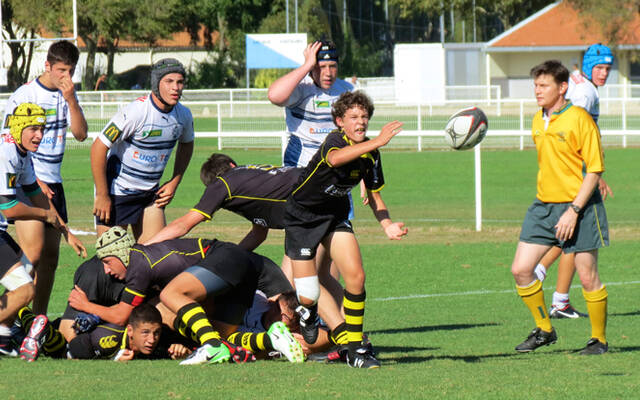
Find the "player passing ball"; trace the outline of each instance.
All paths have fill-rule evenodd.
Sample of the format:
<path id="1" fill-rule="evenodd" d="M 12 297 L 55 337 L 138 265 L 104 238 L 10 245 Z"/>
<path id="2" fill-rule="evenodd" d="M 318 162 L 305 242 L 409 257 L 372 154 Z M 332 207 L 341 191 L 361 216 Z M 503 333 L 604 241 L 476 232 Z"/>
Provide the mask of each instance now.
<path id="1" fill-rule="evenodd" d="M 301 330 L 306 342 L 311 344 L 315 342 L 318 332 L 317 303 L 320 296 L 320 284 L 314 260 L 318 246 L 322 244 L 328 251 L 345 282 L 344 303 L 345 322 L 329 327 L 337 336 L 346 331 L 349 351 L 347 361 L 350 366 L 360 368 L 378 368 L 380 364 L 373 355 L 362 347 L 363 320 L 365 297 L 365 276 L 360 250 L 348 217 L 350 206 L 347 195 L 360 180 L 364 181 L 369 199 L 369 204 L 388 237 L 397 240 L 408 233 L 403 223 L 393 222 L 379 192 L 384 184 L 379 148 L 384 146 L 402 130 L 402 123 L 397 121 L 390 122 L 383 127 L 377 137 L 370 139 L 366 137 L 369 120 L 373 114 L 374 107 L 370 99 L 363 92 L 346 92 L 341 95 L 332 108 L 332 116 L 338 129 L 329 134 L 303 172 L 285 207 L 285 253 L 292 259 L 294 281 L 298 298 L 302 306 L 299 310 Z"/>

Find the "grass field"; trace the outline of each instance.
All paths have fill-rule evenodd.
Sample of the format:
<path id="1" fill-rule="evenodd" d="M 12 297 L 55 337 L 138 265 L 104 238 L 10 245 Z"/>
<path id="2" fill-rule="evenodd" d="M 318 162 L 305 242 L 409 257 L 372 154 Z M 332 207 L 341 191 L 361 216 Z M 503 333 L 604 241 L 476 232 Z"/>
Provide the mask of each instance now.
<path id="1" fill-rule="evenodd" d="M 535 193 L 536 151 L 486 151 L 482 153 L 483 175 L 483 232 L 474 231 L 473 152 L 433 151 L 423 153 L 383 151 L 386 186 L 382 193 L 395 221 L 405 221 L 411 232 L 402 242 L 388 242 L 367 208 L 357 205 L 354 226 L 361 245 L 367 276 L 367 301 L 365 329 L 379 353 L 383 367 L 375 371 L 352 370 L 343 365 L 312 364 L 294 365 L 279 361 L 261 361 L 254 364 L 181 367 L 175 361 L 134 361 L 124 365 L 108 361 L 61 361 L 43 358 L 30 365 L 16 359 L 0 358 L 0 396 L 11 399 L 112 398 L 164 399 L 245 398 L 382 398 L 540 398 L 635 398 L 640 388 L 640 373 L 636 370 L 640 357 L 640 307 L 637 300 L 640 283 L 636 269 L 640 228 L 640 184 L 635 169 L 640 149 L 607 149 L 605 176 L 616 196 L 606 201 L 612 245 L 600 252 L 600 272 L 610 294 L 608 330 L 610 353 L 599 357 L 581 357 L 575 352 L 584 346 L 590 335 L 588 319 L 553 321 L 559 336 L 558 343 L 530 354 L 516 354 L 513 349 L 534 326 L 531 316 L 516 294 L 510 268 L 521 220 Z M 67 152 L 63 168 L 72 229 L 91 231 L 92 186 L 88 149 L 75 149 Z M 203 188 L 198 179 L 199 165 L 216 148 L 213 140 L 197 140 L 196 153 L 187 174 L 167 212 L 170 220 L 183 213 L 198 202 Z M 49 314 L 59 316 L 63 311 L 78 260 L 64 244 Z M 238 241 L 250 225 L 232 213 L 220 212 L 211 223 L 202 224 L 195 230 L 198 235 Z M 279 163 L 278 151 L 229 151 L 238 163 Z M 258 251 L 278 261 L 282 254 L 283 233 L 274 231 Z M 577 285 L 571 291 L 572 303 L 581 311 L 587 308 Z M 555 284 L 555 268 L 544 285 L 548 301 Z M 94 236 L 82 236 L 88 246 L 93 247 Z"/>

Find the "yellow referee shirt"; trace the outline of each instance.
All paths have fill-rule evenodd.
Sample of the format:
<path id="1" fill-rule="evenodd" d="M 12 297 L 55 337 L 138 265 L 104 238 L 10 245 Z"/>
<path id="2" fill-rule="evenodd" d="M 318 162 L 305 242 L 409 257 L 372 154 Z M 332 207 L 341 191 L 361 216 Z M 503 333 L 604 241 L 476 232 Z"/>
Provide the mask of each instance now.
<path id="1" fill-rule="evenodd" d="M 595 173 L 604 172 L 604 163 L 599 130 L 592 118 L 583 108 L 574 106 L 569 102 L 564 108 L 557 112 L 552 113 L 548 118 L 543 115 L 543 110 L 538 111 L 532 121 L 532 136 L 537 149 L 539 169 L 537 177 L 537 198 L 541 201 L 549 203 L 561 203 L 573 201 L 576 196 L 583 181 L 583 171 Z"/>

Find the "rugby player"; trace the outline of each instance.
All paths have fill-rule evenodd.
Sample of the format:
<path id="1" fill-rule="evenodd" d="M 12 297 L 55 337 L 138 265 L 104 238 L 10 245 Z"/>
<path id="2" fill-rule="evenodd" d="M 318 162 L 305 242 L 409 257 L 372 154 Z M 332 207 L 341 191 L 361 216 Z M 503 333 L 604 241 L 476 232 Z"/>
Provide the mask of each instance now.
<path id="1" fill-rule="evenodd" d="M 51 201 L 64 223 L 68 222 L 65 194 L 62 182 L 61 169 L 66 143 L 67 128 L 75 139 L 81 142 L 87 138 L 88 126 L 79 103 L 71 77 L 74 73 L 79 56 L 79 49 L 71 41 L 60 41 L 52 44 L 48 49 L 44 72 L 37 78 L 19 87 L 10 97 L 6 104 L 4 121 L 20 103 L 34 103 L 43 108 L 47 119 L 40 146 L 31 156 L 36 176 L 44 193 Z M 46 314 L 59 257 L 60 233 L 56 227 L 39 220 L 17 220 L 15 224 L 18 243 L 34 266 L 37 278 L 35 282 L 36 291 L 33 306 L 38 313 Z M 31 205 L 29 196 L 19 189 L 16 196 L 24 203 Z M 6 125 L 2 133 L 10 136 Z"/>
<path id="2" fill-rule="evenodd" d="M 597 88 L 605 85 L 614 60 L 610 47 L 599 44 L 594 44 L 588 48 L 583 57 L 582 70 L 577 70 L 570 74 L 568 90 L 565 99 L 570 100 L 573 105 L 582 107 L 589 113 L 597 125 L 599 116 L 599 94 Z M 558 278 L 549 313 L 550 318 L 577 318 L 588 316 L 578 311 L 570 304 L 569 291 L 575 272 L 574 254 L 563 253 L 560 247 L 553 246 L 536 267 L 536 275 L 542 282 L 545 278 L 549 267 L 560 257 L 558 268 Z M 613 198 L 613 192 L 604 179 L 600 177 L 598 188 L 604 201 L 609 194 Z"/>
<path id="3" fill-rule="evenodd" d="M 607 289 L 600 279 L 597 267 L 598 248 L 609 245 L 608 226 L 602 197 L 596 188 L 601 174 L 604 170 L 604 162 L 598 127 L 591 116 L 582 108 L 573 105 L 564 98 L 568 87 L 569 72 L 559 61 L 551 60 L 534 67 L 531 72 L 534 82 L 536 100 L 541 109 L 535 114 L 532 124 L 532 135 L 538 154 L 537 198 L 526 213 L 511 270 L 515 280 L 517 292 L 533 316 L 536 326 L 527 338 L 514 349 L 519 352 L 530 352 L 541 346 L 555 343 L 558 338 L 545 307 L 542 284 L 534 272 L 536 265 L 552 246 L 560 246 L 564 253 L 575 253 L 574 260 L 582 285 L 591 324 L 591 336 L 581 354 L 588 355 L 603 354 L 609 350 L 605 333 L 607 313 Z"/>
<path id="4" fill-rule="evenodd" d="M 101 235 L 112 226 L 131 227 L 135 237 L 140 242 L 145 242 L 165 226 L 164 208 L 172 200 L 192 156 L 194 135 L 193 120 L 190 110 L 179 102 L 185 83 L 186 71 L 178 60 L 166 58 L 154 63 L 151 72 L 151 94 L 137 99 L 116 113 L 94 142 L 91 149 L 91 166 L 96 190 L 93 213 L 96 217 L 97 235 Z M 172 178 L 164 184 L 158 185 L 177 141 L 178 143 Z"/>
<path id="5" fill-rule="evenodd" d="M 301 307 L 300 325 L 303 336 L 308 343 L 315 343 L 318 334 L 317 303 L 320 296 L 320 286 L 314 258 L 320 242 L 324 245 L 343 277 L 345 284 L 343 305 L 346 323 L 344 327 L 349 347 L 347 362 L 350 366 L 360 368 L 376 368 L 381 365 L 370 352 L 362 351 L 363 321 L 365 298 L 365 276 L 358 244 L 348 219 L 349 207 L 348 193 L 362 178 L 367 189 L 370 206 L 389 238 L 399 240 L 407 233 L 404 224 L 392 221 L 379 192 L 384 184 L 379 148 L 387 144 L 391 138 L 401 131 L 402 123 L 395 121 L 386 124 L 376 138 L 369 140 L 366 136 L 369 120 L 373 114 L 374 107 L 370 99 L 363 92 L 345 92 L 333 105 L 332 113 L 335 124 L 340 128 L 329 134 L 302 174 L 285 207 L 285 251 L 292 261 L 294 282 Z M 334 332 L 337 327 L 329 325 Z"/>
<path id="6" fill-rule="evenodd" d="M 86 256 L 86 252 L 80 241 L 70 232 L 49 199 L 42 191 L 37 182 L 31 157 L 38 148 L 42 140 L 46 122 L 46 112 L 38 105 L 30 103 L 22 103 L 16 107 L 12 114 L 7 117 L 5 125 L 9 128 L 10 135 L 4 135 L 0 144 L 0 173 L 3 177 L 0 181 L 0 282 L 7 290 L 0 298 L 0 354 L 17 355 L 10 342 L 10 327 L 19 309 L 33 300 L 35 287 L 31 276 L 32 264 L 26 255 L 6 231 L 7 225 L 7 217 L 17 221 L 36 220 L 49 223 L 61 232 L 77 254 Z M 23 202 L 16 196 L 19 189 L 30 198 L 28 203 Z"/>

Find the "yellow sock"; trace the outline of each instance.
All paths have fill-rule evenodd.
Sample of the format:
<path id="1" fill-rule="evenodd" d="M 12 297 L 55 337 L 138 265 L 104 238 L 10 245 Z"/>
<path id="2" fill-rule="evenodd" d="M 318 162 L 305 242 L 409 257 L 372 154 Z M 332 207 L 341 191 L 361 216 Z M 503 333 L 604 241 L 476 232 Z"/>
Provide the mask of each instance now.
<path id="1" fill-rule="evenodd" d="M 516 285 L 517 292 L 518 294 L 529 309 L 535 321 L 537 327 L 544 331 L 548 332 L 552 332 L 552 327 L 546 308 L 544 301 L 544 294 L 542 288 L 542 282 L 536 279 L 532 284 L 526 287 L 521 287 Z"/>
<path id="2" fill-rule="evenodd" d="M 607 303 L 608 293 L 604 284 L 601 289 L 587 293 L 583 288 L 583 295 L 586 301 L 592 329 L 591 337 L 596 338 L 601 342 L 605 344 L 607 343 L 605 334 L 607 318 Z"/>

